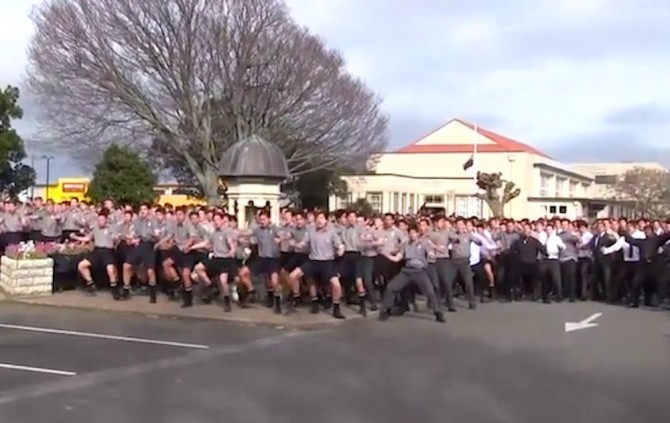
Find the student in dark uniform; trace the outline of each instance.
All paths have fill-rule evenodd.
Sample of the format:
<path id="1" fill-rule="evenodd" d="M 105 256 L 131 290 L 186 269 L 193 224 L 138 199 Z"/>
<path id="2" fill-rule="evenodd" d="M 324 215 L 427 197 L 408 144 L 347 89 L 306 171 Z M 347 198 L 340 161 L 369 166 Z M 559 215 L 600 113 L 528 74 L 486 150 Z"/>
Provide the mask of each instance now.
<path id="1" fill-rule="evenodd" d="M 78 263 L 78 270 L 85 281 L 86 285 L 85 290 L 90 294 L 94 293 L 95 284 L 92 278 L 91 269 L 93 267 L 97 268 L 104 267 L 109 278 L 112 296 L 116 300 L 129 298 L 130 286 L 124 286 L 124 291 L 122 296 L 118 290 L 118 277 L 114 250 L 116 234 L 113 227 L 108 224 L 108 212 L 105 208 L 98 213 L 97 225 L 92 228 L 89 234 L 82 236 L 75 233 L 70 233 L 70 238 L 77 241 L 86 243 L 92 242 L 94 247 L 93 251 L 85 258 Z"/>
<path id="2" fill-rule="evenodd" d="M 429 252 L 426 248 L 426 244 L 425 240 L 421 238 L 417 227 L 413 225 L 409 227 L 409 242 L 403 246 L 403 251 L 394 255 L 388 255 L 390 261 L 403 264 L 400 271 L 388 284 L 385 291 L 379 317 L 380 320 L 386 320 L 390 315 L 391 310 L 394 305 L 396 295 L 403 291 L 408 285 L 415 284 L 420 291 L 427 297 L 428 305 L 432 310 L 437 322 L 445 322 L 440 303 L 437 298 L 431 282 L 427 273 Z"/>

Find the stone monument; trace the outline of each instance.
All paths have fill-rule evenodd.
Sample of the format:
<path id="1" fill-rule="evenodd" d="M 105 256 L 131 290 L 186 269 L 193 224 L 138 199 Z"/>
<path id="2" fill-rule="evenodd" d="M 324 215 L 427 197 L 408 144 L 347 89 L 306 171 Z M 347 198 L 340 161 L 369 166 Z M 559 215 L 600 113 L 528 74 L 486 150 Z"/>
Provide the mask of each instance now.
<path id="1" fill-rule="evenodd" d="M 255 209 L 269 207 L 271 212 L 271 218 L 274 223 L 279 223 L 279 202 L 281 195 L 281 183 L 289 177 L 287 161 L 281 149 L 275 144 L 267 141 L 257 135 L 253 135 L 232 145 L 224 154 L 221 161 L 219 175 L 225 182 L 230 212 L 236 214 L 240 227 L 247 227 L 253 218 Z"/>

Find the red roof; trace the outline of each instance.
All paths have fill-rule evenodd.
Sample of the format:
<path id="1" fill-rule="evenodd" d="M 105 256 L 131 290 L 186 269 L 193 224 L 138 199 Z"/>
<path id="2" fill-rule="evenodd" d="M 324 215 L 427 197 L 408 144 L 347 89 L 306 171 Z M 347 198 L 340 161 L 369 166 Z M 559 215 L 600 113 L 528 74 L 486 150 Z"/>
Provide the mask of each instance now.
<path id="1" fill-rule="evenodd" d="M 550 159 L 551 157 L 539 150 L 531 146 L 511 139 L 481 127 L 477 125 L 477 132 L 492 141 L 494 144 L 477 144 L 477 151 L 483 153 L 529 153 L 539 155 Z M 465 121 L 458 119 L 453 120 L 417 140 L 409 145 L 394 151 L 396 153 L 422 153 L 426 154 L 453 153 L 468 153 L 473 151 L 473 143 L 470 141 L 459 144 L 417 144 L 422 140 L 443 128 L 452 122 L 456 121 L 474 130 L 474 125 Z"/>

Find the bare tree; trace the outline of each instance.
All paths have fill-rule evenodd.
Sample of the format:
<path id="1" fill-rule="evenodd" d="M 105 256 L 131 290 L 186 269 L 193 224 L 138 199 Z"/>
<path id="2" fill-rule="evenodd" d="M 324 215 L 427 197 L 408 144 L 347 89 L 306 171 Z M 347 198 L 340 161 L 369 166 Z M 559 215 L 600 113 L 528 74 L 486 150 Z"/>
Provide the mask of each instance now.
<path id="1" fill-rule="evenodd" d="M 506 205 L 515 198 L 519 196 L 521 192 L 520 188 L 516 187 L 514 182 L 503 180 L 501 172 L 493 173 L 478 172 L 476 183 L 478 188 L 484 192 L 477 194 L 477 197 L 487 203 L 494 217 L 504 217 L 504 209 Z M 500 191 L 502 188 L 502 194 Z"/>
<path id="2" fill-rule="evenodd" d="M 616 183 L 612 186 L 612 190 L 618 200 L 621 200 L 632 204 L 635 212 L 639 217 L 652 218 L 665 218 L 670 210 L 670 172 L 660 169 L 653 169 L 642 167 L 635 167 L 618 177 Z"/>
<path id="3" fill-rule="evenodd" d="M 126 143 L 162 162 L 184 178 L 191 174 L 211 201 L 217 201 L 217 171 L 221 155 L 230 144 L 254 133 L 278 143 L 286 154 L 292 172 L 297 175 L 319 169 L 340 166 L 352 167 L 385 148 L 387 141 L 387 119 L 380 111 L 381 100 L 360 81 L 346 72 L 344 60 L 336 51 L 327 49 L 321 40 L 293 22 L 283 0 L 48 0 L 33 13 L 36 32 L 29 49 L 28 87 L 41 101 L 44 122 L 53 143 L 88 154 L 103 150 L 111 143 Z"/>

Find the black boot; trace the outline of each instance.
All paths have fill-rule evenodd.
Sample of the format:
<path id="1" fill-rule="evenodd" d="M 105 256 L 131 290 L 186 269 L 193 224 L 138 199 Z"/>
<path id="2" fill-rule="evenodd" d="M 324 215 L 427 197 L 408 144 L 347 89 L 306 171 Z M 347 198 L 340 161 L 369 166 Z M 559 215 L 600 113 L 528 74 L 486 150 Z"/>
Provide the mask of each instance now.
<path id="1" fill-rule="evenodd" d="M 381 308 L 379 312 L 379 318 L 378 316 L 379 321 L 387 321 L 390 316 L 391 315 L 388 309 L 382 308 Z"/>
<path id="2" fill-rule="evenodd" d="M 110 286 L 110 291 L 112 296 L 115 301 L 117 301 L 121 299 L 121 294 L 120 296 L 119 290 L 117 285 L 112 285 L 114 286 Z"/>
<path id="3" fill-rule="evenodd" d="M 155 304 L 157 302 L 156 287 L 154 286 L 150 286 L 148 287 L 149 295 L 149 301 L 151 304 Z"/>
<path id="4" fill-rule="evenodd" d="M 191 290 L 187 290 L 185 289 L 182 294 L 182 299 L 183 301 L 181 307 L 184 308 L 189 308 L 193 306 L 193 291 Z"/>
<path id="5" fill-rule="evenodd" d="M 361 295 L 359 295 L 359 314 L 365 317 L 367 316 L 366 301 L 365 294 Z"/>
<path id="6" fill-rule="evenodd" d="M 223 299 L 223 311 L 227 313 L 230 312 L 231 312 L 231 302 L 230 297 L 229 295 L 225 295 Z"/>
<path id="7" fill-rule="evenodd" d="M 434 313 L 435 317 L 435 321 L 441 323 L 445 323 L 446 321 L 446 320 L 443 313 L 441 312 L 436 312 Z"/>
<path id="8" fill-rule="evenodd" d="M 279 295 L 274 295 L 272 299 L 273 299 L 274 307 L 274 313 L 277 314 L 281 314 L 282 310 L 281 309 L 281 296 Z"/>
<path id="9" fill-rule="evenodd" d="M 90 296 L 95 296 L 96 294 L 95 287 L 95 283 L 92 281 L 87 281 L 85 286 L 84 289 L 84 294 Z"/>
<path id="10" fill-rule="evenodd" d="M 311 303 L 310 312 L 312 314 L 318 314 L 320 310 L 320 307 L 319 300 L 315 298 L 316 299 L 312 299 Z"/>
<path id="11" fill-rule="evenodd" d="M 346 318 L 341 312 L 339 303 L 333 303 L 333 307 L 332 316 L 336 319 L 344 319 Z"/>
<path id="12" fill-rule="evenodd" d="M 123 290 L 121 297 L 122 300 L 129 300 L 131 296 L 131 287 L 129 286 L 125 286 L 124 285 Z"/>
<path id="13" fill-rule="evenodd" d="M 272 291 L 268 291 L 266 295 L 266 307 L 268 308 L 272 308 L 274 304 L 274 294 Z"/>

